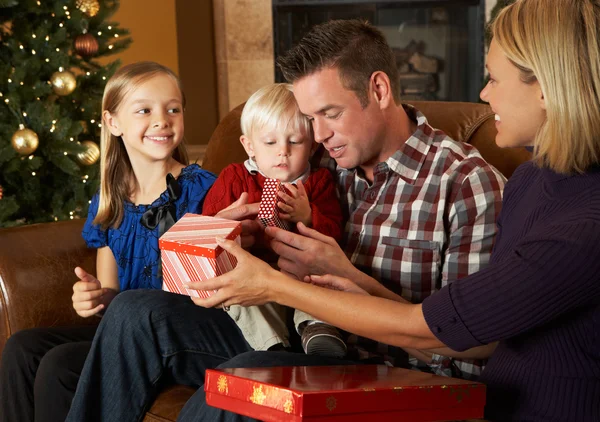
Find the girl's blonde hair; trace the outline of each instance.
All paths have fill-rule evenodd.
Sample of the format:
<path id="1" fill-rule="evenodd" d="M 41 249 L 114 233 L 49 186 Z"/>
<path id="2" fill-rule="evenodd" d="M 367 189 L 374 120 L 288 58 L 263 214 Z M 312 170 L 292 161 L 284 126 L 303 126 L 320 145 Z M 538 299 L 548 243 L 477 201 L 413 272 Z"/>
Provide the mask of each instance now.
<path id="1" fill-rule="evenodd" d="M 112 135 L 104 118 L 101 131 L 100 194 L 99 208 L 93 223 L 98 224 L 104 229 L 119 226 L 124 216 L 124 202 L 130 198 L 135 178 L 127 152 L 120 137 Z M 127 95 L 149 79 L 158 75 L 167 75 L 173 78 L 181 92 L 183 108 L 185 105 L 185 98 L 179 78 L 168 68 L 155 62 L 143 61 L 121 67 L 110 79 L 107 83 L 104 92 L 102 106 L 102 111 L 108 111 L 112 116 L 116 113 Z M 173 158 L 182 164 L 188 165 L 188 158 L 184 142 L 181 142 L 173 153 Z"/>
<path id="2" fill-rule="evenodd" d="M 303 131 L 312 137 L 312 128 L 309 120 L 300 112 L 293 93 L 291 84 L 283 83 L 275 83 L 263 87 L 255 92 L 247 101 L 244 107 L 240 120 L 242 133 L 251 138 L 256 131 L 267 128 L 273 130 L 284 130 L 288 128 L 295 130 Z"/>
<path id="3" fill-rule="evenodd" d="M 596 0 L 519 0 L 502 10 L 492 24 L 492 36 L 506 56 L 520 70 L 522 82 L 529 84 L 539 81 L 546 105 L 546 119 L 538 131 L 534 141 L 534 159 L 539 166 L 544 166 L 560 173 L 581 173 L 600 161 L 600 37 L 598 33 L 600 26 L 600 8 Z"/>

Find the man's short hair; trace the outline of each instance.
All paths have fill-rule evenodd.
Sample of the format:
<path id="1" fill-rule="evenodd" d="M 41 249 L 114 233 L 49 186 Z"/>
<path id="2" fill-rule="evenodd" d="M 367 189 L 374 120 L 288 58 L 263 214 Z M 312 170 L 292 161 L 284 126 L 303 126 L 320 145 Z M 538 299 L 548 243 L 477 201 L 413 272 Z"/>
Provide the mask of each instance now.
<path id="1" fill-rule="evenodd" d="M 369 103 L 368 92 L 368 85 L 372 74 L 377 71 L 385 72 L 390 79 L 393 96 L 396 103 L 400 104 L 398 73 L 395 57 L 384 36 L 379 30 L 365 21 L 357 20 L 334 20 L 314 26 L 308 34 L 303 37 L 297 45 L 278 58 L 277 63 L 287 81 L 292 83 L 304 77 L 326 68 L 337 68 L 343 86 L 356 94 L 362 106 L 366 107 Z"/>

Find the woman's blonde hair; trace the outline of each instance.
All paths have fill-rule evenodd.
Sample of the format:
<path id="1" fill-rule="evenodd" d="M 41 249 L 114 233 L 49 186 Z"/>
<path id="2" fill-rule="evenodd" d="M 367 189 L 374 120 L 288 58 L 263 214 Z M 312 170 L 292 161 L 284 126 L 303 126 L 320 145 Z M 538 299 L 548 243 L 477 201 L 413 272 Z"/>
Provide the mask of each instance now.
<path id="1" fill-rule="evenodd" d="M 267 128 L 273 130 L 284 130 L 289 127 L 294 130 L 298 130 L 303 131 L 312 137 L 311 125 L 309 120 L 300 112 L 293 93 L 291 84 L 283 83 L 275 83 L 263 87 L 256 91 L 247 101 L 244 107 L 240 120 L 242 133 L 250 138 L 258 130 Z"/>
<path id="2" fill-rule="evenodd" d="M 538 131 L 534 141 L 534 159 L 538 165 L 547 167 L 559 173 L 581 173 L 600 161 L 600 37 L 598 33 L 600 26 L 600 6 L 596 0 L 518 0 L 498 14 L 491 27 L 493 38 L 507 57 L 520 71 L 522 82 L 529 84 L 539 81 L 546 105 L 546 119 Z"/>
<path id="3" fill-rule="evenodd" d="M 135 181 L 135 177 L 132 168 L 126 149 L 120 137 L 112 135 L 104 118 L 101 131 L 100 194 L 99 208 L 93 223 L 98 224 L 104 229 L 120 226 L 124 214 L 124 202 L 130 198 Z M 158 75 L 167 75 L 173 78 L 181 92 L 183 108 L 185 105 L 185 98 L 179 78 L 168 68 L 155 62 L 143 61 L 121 67 L 107 82 L 104 92 L 102 106 L 102 112 L 107 111 L 112 115 L 116 113 L 127 95 L 147 80 Z M 173 158 L 184 165 L 188 165 L 188 158 L 184 142 L 181 142 L 173 153 Z"/>

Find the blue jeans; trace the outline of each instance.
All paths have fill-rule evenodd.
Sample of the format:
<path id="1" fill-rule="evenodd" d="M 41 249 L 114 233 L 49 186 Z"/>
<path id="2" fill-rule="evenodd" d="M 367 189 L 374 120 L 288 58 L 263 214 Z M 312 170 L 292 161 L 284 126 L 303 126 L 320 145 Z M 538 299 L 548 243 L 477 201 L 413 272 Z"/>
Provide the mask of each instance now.
<path id="1" fill-rule="evenodd" d="M 236 356 L 217 367 L 221 368 L 260 367 L 289 366 L 311 366 L 334 365 L 352 365 L 359 362 L 318 356 L 287 352 L 253 351 Z M 212 407 L 206 404 L 205 392 L 202 385 L 188 401 L 180 413 L 177 420 L 179 422 L 198 422 L 202 421 L 211 422 L 248 422 L 257 420 L 227 411 Z"/>
<path id="2" fill-rule="evenodd" d="M 205 369 L 214 368 L 241 353 L 252 350 L 231 318 L 221 309 L 206 309 L 196 306 L 189 297 L 156 290 L 133 290 L 121 293 L 113 300 L 101 322 L 84 366 L 67 421 L 75 422 L 86 421 L 140 421 L 162 387 L 171 384 L 181 384 L 196 387 L 203 386 Z"/>

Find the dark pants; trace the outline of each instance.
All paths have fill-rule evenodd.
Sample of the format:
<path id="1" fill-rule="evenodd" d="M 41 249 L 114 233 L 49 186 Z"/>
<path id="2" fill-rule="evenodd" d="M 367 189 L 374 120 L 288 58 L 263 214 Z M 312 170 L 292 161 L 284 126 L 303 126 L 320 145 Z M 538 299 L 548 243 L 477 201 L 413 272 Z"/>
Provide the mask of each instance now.
<path id="1" fill-rule="evenodd" d="M 134 290 L 121 293 L 114 299 L 100 323 L 81 377 L 67 420 L 72 422 L 113 421 L 140 421 L 162 387 L 169 384 L 181 384 L 196 387 L 203 385 L 205 368 L 214 368 L 241 353 L 251 350 L 234 321 L 221 309 L 206 309 L 196 306 L 189 297 L 156 290 Z"/>
<path id="2" fill-rule="evenodd" d="M 237 356 L 218 366 L 218 368 L 265 367 L 284 366 L 310 366 L 333 365 L 344 365 L 357 364 L 357 362 L 304 354 L 287 352 L 253 351 Z M 206 404 L 205 392 L 202 386 L 196 392 L 188 401 L 180 413 L 177 420 L 179 422 L 198 422 L 202 421 L 211 422 L 245 422 L 256 421 L 254 419 L 212 407 Z"/>
<path id="3" fill-rule="evenodd" d="M 0 420 L 8 422 L 46 421 L 51 422 L 62 421 L 66 418 L 82 369 L 96 330 L 95 326 L 71 327 L 39 328 L 20 331 L 11 336 L 4 347 L 0 364 Z"/>

